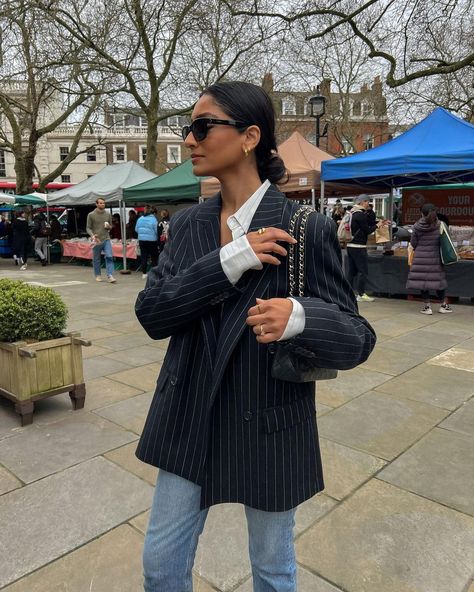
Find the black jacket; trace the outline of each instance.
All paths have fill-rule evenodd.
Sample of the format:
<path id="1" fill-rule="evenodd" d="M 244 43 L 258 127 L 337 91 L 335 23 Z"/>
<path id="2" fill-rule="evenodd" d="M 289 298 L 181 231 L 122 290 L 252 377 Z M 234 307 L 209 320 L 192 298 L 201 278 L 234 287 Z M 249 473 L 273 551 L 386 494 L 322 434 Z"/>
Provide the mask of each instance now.
<path id="1" fill-rule="evenodd" d="M 265 264 L 262 270 L 248 270 L 234 287 L 229 281 L 220 263 L 220 199 L 215 197 L 174 215 L 171 220 L 169 239 L 156 267 L 150 271 L 145 289 L 138 296 L 136 311 L 139 320 L 152 339 L 171 338 L 158 380 L 155 394 L 136 454 L 142 460 L 201 485 L 201 508 L 223 502 L 237 502 L 266 511 L 283 511 L 294 507 L 324 488 L 315 414 L 314 383 L 295 383 L 273 379 L 271 373 L 275 344 L 260 345 L 246 322 L 248 309 L 255 304 L 255 298 L 287 297 L 288 293 L 288 271 L 286 262 L 279 266 Z M 318 213 L 309 217 L 306 229 L 306 284 L 309 297 L 297 298 L 305 310 L 306 322 L 303 332 L 290 340 L 302 355 L 313 352 L 324 368 L 347 369 L 355 367 L 367 358 L 375 343 L 375 335 L 369 324 L 359 315 L 352 291 L 343 274 L 340 250 L 333 222 Z M 287 228 L 292 214 L 297 207 L 272 186 L 267 191 L 254 216 L 249 231 L 262 227 Z"/>
<path id="2" fill-rule="evenodd" d="M 376 230 L 378 224 L 371 224 L 366 212 L 364 209 L 357 209 L 353 208 L 352 212 L 351 229 L 352 235 L 353 237 L 349 244 L 351 243 L 355 244 L 366 245 L 368 236 Z"/>

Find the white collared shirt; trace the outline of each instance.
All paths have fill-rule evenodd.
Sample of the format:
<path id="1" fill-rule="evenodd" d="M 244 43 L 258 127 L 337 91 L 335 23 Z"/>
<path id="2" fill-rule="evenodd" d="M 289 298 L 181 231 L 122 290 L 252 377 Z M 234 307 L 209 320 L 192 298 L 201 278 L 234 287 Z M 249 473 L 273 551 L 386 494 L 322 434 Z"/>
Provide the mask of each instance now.
<path id="1" fill-rule="evenodd" d="M 221 248 L 220 253 L 220 258 L 223 270 L 231 283 L 236 284 L 245 271 L 252 269 L 262 269 L 263 266 L 250 245 L 246 236 L 252 220 L 259 205 L 270 185 L 267 179 L 244 204 L 232 215 L 227 220 L 227 224 L 234 240 Z M 284 332 L 279 341 L 290 339 L 304 330 L 305 322 L 305 314 L 303 306 L 295 299 L 290 298 L 293 304 L 293 309 Z"/>

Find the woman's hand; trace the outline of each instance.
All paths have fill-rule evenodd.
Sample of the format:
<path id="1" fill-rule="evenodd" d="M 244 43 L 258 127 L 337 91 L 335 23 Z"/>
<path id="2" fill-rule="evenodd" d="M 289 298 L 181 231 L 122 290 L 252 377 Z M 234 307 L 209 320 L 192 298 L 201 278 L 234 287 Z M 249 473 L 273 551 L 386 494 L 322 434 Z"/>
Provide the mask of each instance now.
<path id="1" fill-rule="evenodd" d="M 287 256 L 287 250 L 276 242 L 279 241 L 295 244 L 297 241 L 284 230 L 272 227 L 263 229 L 264 232 L 259 231 L 249 232 L 246 236 L 249 243 L 259 260 L 263 263 L 268 263 L 274 265 L 278 265 L 282 262 L 270 253 L 274 253 L 283 256 Z"/>
<path id="2" fill-rule="evenodd" d="M 266 300 L 256 298 L 257 305 L 248 310 L 248 316 L 246 322 L 253 330 L 259 343 L 270 343 L 281 338 L 285 330 L 293 308 L 293 302 L 287 298 L 273 298 Z"/>

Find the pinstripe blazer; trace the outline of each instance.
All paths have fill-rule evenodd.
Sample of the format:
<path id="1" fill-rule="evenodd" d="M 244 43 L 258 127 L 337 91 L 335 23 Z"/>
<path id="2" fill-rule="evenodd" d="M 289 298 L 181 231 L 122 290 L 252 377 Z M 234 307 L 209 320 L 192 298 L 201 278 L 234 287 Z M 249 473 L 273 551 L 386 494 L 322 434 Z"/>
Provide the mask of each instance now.
<path id="1" fill-rule="evenodd" d="M 281 266 L 265 265 L 263 270 L 248 270 L 234 287 L 229 281 L 220 264 L 220 196 L 180 212 L 171 219 L 168 242 L 136 303 L 136 315 L 152 339 L 171 338 L 137 453 L 141 460 L 183 477 L 201 486 L 201 508 L 223 502 L 239 502 L 264 511 L 284 511 L 296 506 L 324 488 L 316 422 L 313 382 L 298 384 L 272 379 L 271 368 L 275 344 L 260 345 L 245 322 L 248 310 L 257 298 L 285 297 L 288 293 L 286 257 Z M 296 347 L 316 352 L 323 368 L 351 369 L 366 360 L 375 343 L 375 335 L 369 324 L 359 315 L 353 294 L 343 275 L 340 251 L 333 221 L 314 213 L 309 219 L 306 231 L 306 290 L 310 296 L 298 299 L 304 307 L 306 318 L 305 330 L 293 339 Z M 272 226 L 287 229 L 292 212 L 297 208 L 272 185 L 260 203 L 249 230 Z"/>

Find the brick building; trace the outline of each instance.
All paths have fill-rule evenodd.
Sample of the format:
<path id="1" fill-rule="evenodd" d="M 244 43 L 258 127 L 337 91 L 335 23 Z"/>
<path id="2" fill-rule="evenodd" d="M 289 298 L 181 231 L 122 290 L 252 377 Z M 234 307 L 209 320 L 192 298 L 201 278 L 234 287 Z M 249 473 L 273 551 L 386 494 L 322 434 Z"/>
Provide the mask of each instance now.
<path id="1" fill-rule="evenodd" d="M 389 140 L 387 108 L 380 78 L 376 77 L 371 85 L 363 84 L 358 92 L 349 92 L 345 93 L 333 92 L 330 79 L 324 79 L 319 88 L 320 94 L 326 97 L 326 112 L 320 122 L 321 135 L 327 128 L 327 134 L 320 138 L 320 148 L 336 156 L 345 155 L 365 150 L 379 145 Z M 315 88 L 312 92 L 290 91 L 278 91 L 274 89 L 272 74 L 266 74 L 262 85 L 269 93 L 273 100 L 277 117 L 277 128 L 278 144 L 286 139 L 295 131 L 299 131 L 309 141 L 315 144 L 315 119 L 311 117 L 309 98 L 317 93 Z"/>

